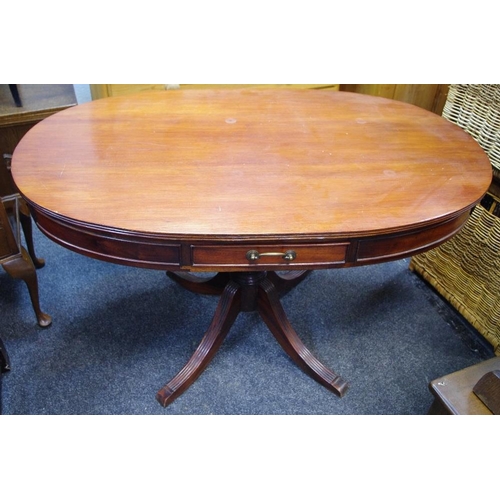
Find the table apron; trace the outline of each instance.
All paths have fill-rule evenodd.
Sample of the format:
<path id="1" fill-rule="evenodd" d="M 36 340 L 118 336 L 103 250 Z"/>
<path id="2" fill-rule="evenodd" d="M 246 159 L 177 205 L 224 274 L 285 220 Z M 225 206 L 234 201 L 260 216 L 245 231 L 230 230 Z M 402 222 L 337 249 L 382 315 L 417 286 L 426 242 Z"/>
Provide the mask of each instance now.
<path id="1" fill-rule="evenodd" d="M 376 263 L 403 258 L 425 251 L 444 242 L 458 232 L 469 216 L 468 210 L 450 220 L 421 228 L 385 235 L 345 238 L 312 237 L 308 240 L 298 239 L 236 241 L 232 240 L 218 242 L 193 239 L 175 239 L 160 235 L 154 235 L 101 228 L 53 216 L 34 206 L 31 211 L 37 225 L 44 234 L 57 243 L 69 249 L 87 256 L 110 262 L 137 267 L 165 270 L 184 270 L 202 272 L 244 272 L 256 270 L 271 270 L 280 271 L 298 269 L 320 269 L 346 267 Z M 259 258 L 251 261 L 248 255 L 250 251 L 258 252 Z M 284 257 L 291 253 L 295 256 L 289 260 Z"/>
<path id="2" fill-rule="evenodd" d="M 471 211 L 466 211 L 457 217 L 449 221 L 421 230 L 412 231 L 405 234 L 401 234 L 390 236 L 369 238 L 360 240 L 356 254 L 356 262 L 360 264 L 366 264 L 401 258 L 423 252 L 444 243 L 459 231 L 465 223 L 469 217 Z"/>

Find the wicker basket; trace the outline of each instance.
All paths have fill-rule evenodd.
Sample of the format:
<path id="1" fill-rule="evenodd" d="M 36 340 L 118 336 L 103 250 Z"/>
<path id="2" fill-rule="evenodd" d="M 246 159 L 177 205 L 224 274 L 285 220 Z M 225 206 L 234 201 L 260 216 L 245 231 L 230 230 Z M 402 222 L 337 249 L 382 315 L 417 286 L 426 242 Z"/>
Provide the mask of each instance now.
<path id="1" fill-rule="evenodd" d="M 483 85 L 451 85 L 443 111 L 442 116 L 466 130 L 481 146 L 488 156 L 493 168 L 493 176 L 500 181 L 500 84 Z"/>
<path id="2" fill-rule="evenodd" d="M 411 258 L 410 268 L 431 284 L 453 307 L 493 345 L 496 356 L 500 355 L 500 199 L 489 192 L 474 210 L 462 230 L 453 238 L 437 248 Z M 493 169 L 494 178 L 500 181 L 500 85 L 451 85 L 442 115 L 471 134 L 489 156 Z"/>

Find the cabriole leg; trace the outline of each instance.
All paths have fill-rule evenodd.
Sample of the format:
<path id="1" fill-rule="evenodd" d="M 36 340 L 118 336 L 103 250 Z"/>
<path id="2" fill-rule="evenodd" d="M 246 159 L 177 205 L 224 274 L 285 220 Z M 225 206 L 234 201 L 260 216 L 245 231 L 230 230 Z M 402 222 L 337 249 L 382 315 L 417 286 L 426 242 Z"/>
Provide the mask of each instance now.
<path id="1" fill-rule="evenodd" d="M 27 251 L 21 246 L 21 254 L 20 254 L 5 262 L 2 265 L 6 272 L 12 277 L 16 279 L 22 279 L 26 284 L 28 288 L 33 308 L 39 325 L 43 327 L 49 326 L 52 322 L 52 318 L 47 314 L 42 312 L 40 306 L 39 301 L 38 282 L 35 267 Z"/>

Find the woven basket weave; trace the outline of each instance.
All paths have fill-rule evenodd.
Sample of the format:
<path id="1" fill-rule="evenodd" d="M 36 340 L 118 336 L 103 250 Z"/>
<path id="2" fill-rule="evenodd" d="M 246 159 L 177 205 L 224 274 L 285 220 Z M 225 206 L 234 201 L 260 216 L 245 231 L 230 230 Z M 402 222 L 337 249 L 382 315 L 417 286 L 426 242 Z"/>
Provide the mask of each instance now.
<path id="1" fill-rule="evenodd" d="M 500 180 L 500 84 L 480 85 L 458 85 L 451 85 L 443 111 L 442 116 L 456 124 L 469 133 L 481 146 L 488 156 L 492 165 L 494 177 Z"/>
<path id="2" fill-rule="evenodd" d="M 449 241 L 436 248 L 411 258 L 410 269 L 416 272 L 432 285 L 455 309 L 493 345 L 496 356 L 500 355 L 500 200 L 489 192 L 473 211 L 470 218 L 460 232 Z M 469 132 L 487 153 L 492 164 L 494 177 L 500 181 L 500 85 L 451 85 L 443 113 L 444 117 Z"/>

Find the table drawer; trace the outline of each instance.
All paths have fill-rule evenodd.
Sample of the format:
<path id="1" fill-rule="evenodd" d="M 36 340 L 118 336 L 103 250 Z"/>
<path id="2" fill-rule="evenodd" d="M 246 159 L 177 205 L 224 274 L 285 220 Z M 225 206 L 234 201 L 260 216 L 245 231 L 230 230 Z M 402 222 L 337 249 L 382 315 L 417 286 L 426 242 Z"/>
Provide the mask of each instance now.
<path id="1" fill-rule="evenodd" d="M 333 264 L 344 264 L 347 250 L 349 243 L 345 242 L 338 243 L 324 243 L 313 245 L 295 244 L 285 245 L 199 245 L 191 245 L 191 253 L 193 266 L 259 267 L 278 266 L 288 266 L 293 267 L 307 265 L 314 267 L 327 266 Z"/>

